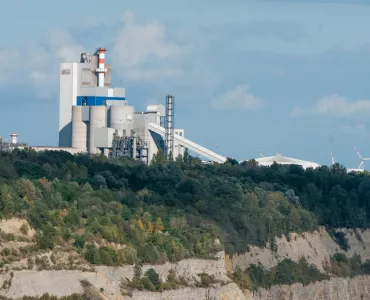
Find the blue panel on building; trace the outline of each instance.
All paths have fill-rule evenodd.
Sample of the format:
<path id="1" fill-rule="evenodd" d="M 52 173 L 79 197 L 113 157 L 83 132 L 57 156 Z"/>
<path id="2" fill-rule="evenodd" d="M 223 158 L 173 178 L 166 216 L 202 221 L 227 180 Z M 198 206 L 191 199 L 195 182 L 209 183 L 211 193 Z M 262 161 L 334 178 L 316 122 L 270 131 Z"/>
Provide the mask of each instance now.
<path id="1" fill-rule="evenodd" d="M 120 101 L 125 100 L 125 97 L 114 97 L 94 96 L 77 96 L 77 106 L 102 106 L 106 104 L 106 100 Z"/>

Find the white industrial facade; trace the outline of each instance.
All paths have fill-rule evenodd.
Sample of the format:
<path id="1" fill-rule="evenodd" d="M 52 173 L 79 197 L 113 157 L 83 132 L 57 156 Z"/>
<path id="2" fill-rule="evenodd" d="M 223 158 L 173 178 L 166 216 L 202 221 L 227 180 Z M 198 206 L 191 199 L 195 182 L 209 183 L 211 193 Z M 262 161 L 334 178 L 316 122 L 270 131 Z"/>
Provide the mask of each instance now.
<path id="1" fill-rule="evenodd" d="M 72 116 L 72 112 L 71 107 L 76 104 L 77 95 L 78 95 L 78 63 L 62 63 L 60 67 L 60 91 L 59 114 L 59 147 L 71 147 L 71 143 L 70 138 L 72 134 L 72 126 L 71 122 Z"/>
<path id="2" fill-rule="evenodd" d="M 136 112 L 133 106 L 128 105 L 124 88 L 111 88 L 111 66 L 105 64 L 105 48 L 100 48 L 92 55 L 82 53 L 80 62 L 61 63 L 60 68 L 60 94 L 59 117 L 59 147 L 70 148 L 72 153 L 85 152 L 93 154 L 102 153 L 108 156 L 128 156 L 149 163 L 160 148 L 165 152 L 169 149 L 165 144 L 171 144 L 171 153 L 174 158 L 184 154 L 185 147 L 215 162 L 222 163 L 226 161 L 226 157 L 221 156 L 185 138 L 185 130 L 173 128 L 174 120 L 174 112 L 173 101 L 170 105 L 148 105 L 145 112 Z M 166 99 L 174 100 L 173 95 L 168 95 Z"/>

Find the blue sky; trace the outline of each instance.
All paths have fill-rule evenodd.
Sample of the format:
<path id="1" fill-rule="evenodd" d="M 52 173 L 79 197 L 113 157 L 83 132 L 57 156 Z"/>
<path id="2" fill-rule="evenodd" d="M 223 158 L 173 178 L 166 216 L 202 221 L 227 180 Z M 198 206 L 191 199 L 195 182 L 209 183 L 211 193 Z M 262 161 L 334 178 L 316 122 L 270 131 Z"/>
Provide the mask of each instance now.
<path id="1" fill-rule="evenodd" d="M 108 60 L 114 64 L 114 85 L 126 87 L 127 100 L 140 111 L 149 103 L 164 103 L 166 93 L 173 93 L 176 98 L 176 127 L 185 129 L 186 137 L 204 146 L 240 160 L 257 157 L 259 148 L 266 156 L 281 152 L 287 156 L 330 164 L 330 152 L 334 153 L 336 160 L 351 168 L 357 167 L 360 163 L 353 149 L 355 145 L 364 156 L 370 157 L 370 83 L 370 1 L 253 1 L 237 0 L 223 1 L 132 1 L 112 0 L 104 2 L 91 0 L 88 5 L 83 1 L 15 0 L 2 6 L 7 13 L 0 18 L 1 48 L 3 70 L 0 74 L 1 108 L 0 135 L 5 137 L 12 131 L 19 131 L 21 139 L 33 145 L 56 145 L 58 124 L 58 67 L 62 60 L 78 60 L 80 51 L 92 51 L 101 45 L 108 48 Z"/>

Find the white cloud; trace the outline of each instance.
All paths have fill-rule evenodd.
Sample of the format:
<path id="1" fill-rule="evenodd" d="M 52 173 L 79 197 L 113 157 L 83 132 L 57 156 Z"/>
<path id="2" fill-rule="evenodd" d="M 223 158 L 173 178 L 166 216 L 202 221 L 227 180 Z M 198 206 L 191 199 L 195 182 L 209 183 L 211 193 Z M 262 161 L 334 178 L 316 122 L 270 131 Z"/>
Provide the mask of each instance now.
<path id="1" fill-rule="evenodd" d="M 263 101 L 248 91 L 249 88 L 248 85 L 243 84 L 238 86 L 234 89 L 229 91 L 223 95 L 219 97 L 214 98 L 210 103 L 212 108 L 216 110 L 229 110 L 227 111 L 236 110 L 254 110 L 259 109 L 263 106 Z"/>
<path id="2" fill-rule="evenodd" d="M 352 101 L 345 97 L 335 94 L 325 97 L 317 101 L 316 107 L 312 108 L 306 108 L 306 109 L 296 106 L 291 110 L 290 115 L 292 117 L 299 117 L 305 115 L 319 115 L 331 117 L 340 117 L 344 118 L 355 117 L 368 117 L 370 114 L 370 100 L 362 100 Z"/>
<path id="3" fill-rule="evenodd" d="M 119 70 L 119 74 L 129 81 L 150 82 L 165 78 L 179 78 L 183 73 L 181 68 L 176 67 L 177 62 L 189 51 L 190 47 L 185 47 L 172 41 L 167 38 L 165 25 L 155 22 L 143 24 L 136 24 L 133 12 L 125 11 L 123 21 L 123 26 L 116 32 L 112 47 L 112 59 L 115 70 Z M 46 98 L 58 92 L 59 62 L 67 62 L 78 61 L 81 52 L 88 50 L 75 40 L 69 32 L 54 29 L 43 41 L 27 44 L 22 48 L 0 48 L 0 55 L 7 58 L 3 65 L 7 71 L 0 74 L 0 85 L 18 86 L 31 85 L 39 97 Z M 88 21 L 85 27 L 89 26 Z"/>
<path id="4" fill-rule="evenodd" d="M 151 81 L 163 78 L 177 76 L 182 73 L 180 69 L 168 66 L 167 61 L 180 57 L 188 51 L 189 47 L 184 47 L 166 38 L 166 29 L 164 25 L 157 22 L 153 22 L 145 24 L 136 24 L 134 15 L 131 11 L 126 11 L 123 16 L 124 26 L 117 32 L 114 44 L 112 56 L 116 68 L 121 70 L 126 79 L 133 81 Z M 156 61 L 160 63 L 150 66 L 148 65 Z"/>
<path id="5" fill-rule="evenodd" d="M 0 74 L 0 85 L 22 86 L 30 84 L 35 90 L 38 96 L 42 98 L 46 98 L 57 92 L 58 86 L 59 63 L 63 61 L 74 61 L 79 58 L 79 55 L 82 50 L 82 46 L 75 42 L 71 36 L 66 32 L 57 30 L 51 32 L 43 44 L 28 44 L 23 49 L 11 48 L 6 48 L 0 49 L 0 55 L 8 58 L 4 63 L 8 72 Z"/>
<path id="6" fill-rule="evenodd" d="M 67 62 L 78 61 L 80 53 L 84 51 L 81 45 L 74 41 L 73 37 L 67 32 L 59 30 L 55 30 L 50 33 L 45 43 L 44 47 L 40 46 L 36 47 L 34 45 L 28 53 L 29 57 L 29 78 L 36 89 L 38 96 L 44 98 L 50 97 L 53 93 L 54 95 L 58 89 L 59 72 L 58 71 L 60 62 Z"/>
<path id="7" fill-rule="evenodd" d="M 323 115 L 330 115 L 338 117 L 348 117 L 357 114 L 365 114 L 363 113 L 370 114 L 370 100 L 363 100 L 351 101 L 344 97 L 335 94 L 330 96 L 325 97 L 318 101 L 317 106 L 317 113 Z"/>
<path id="8" fill-rule="evenodd" d="M 50 33 L 48 40 L 49 50 L 55 50 L 51 53 L 56 57 L 62 61 L 67 62 L 75 61 L 79 59 L 79 54 L 83 51 L 83 47 L 74 41 L 74 40 L 70 34 L 64 31 L 59 30 L 55 30 Z"/>

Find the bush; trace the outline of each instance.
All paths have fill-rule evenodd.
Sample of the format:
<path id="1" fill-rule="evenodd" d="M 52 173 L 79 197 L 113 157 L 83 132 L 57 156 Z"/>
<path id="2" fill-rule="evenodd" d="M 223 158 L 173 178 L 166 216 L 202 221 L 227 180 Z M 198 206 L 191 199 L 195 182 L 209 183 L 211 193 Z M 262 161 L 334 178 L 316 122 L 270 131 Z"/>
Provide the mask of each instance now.
<path id="1" fill-rule="evenodd" d="M 256 290 L 261 287 L 265 288 L 269 288 L 273 285 L 300 283 L 307 285 L 313 282 L 328 279 L 327 275 L 323 274 L 313 265 L 309 265 L 307 261 L 302 257 L 297 263 L 289 259 L 285 259 L 277 264 L 274 268 L 268 270 L 262 267 L 253 264 L 246 270 L 244 272 L 238 269 L 231 275 L 232 280 L 236 283 L 243 289 Z"/>
<path id="2" fill-rule="evenodd" d="M 58 232 L 54 226 L 50 223 L 48 221 L 46 224 L 42 224 L 39 231 L 36 234 L 36 242 L 40 249 L 53 249 L 58 236 Z"/>
<path id="3" fill-rule="evenodd" d="M 346 238 L 344 233 L 340 231 L 338 231 L 334 229 L 330 230 L 329 229 L 329 233 L 337 244 L 339 245 L 342 250 L 347 251 L 348 251 L 350 247 L 347 239 Z"/>
<path id="4" fill-rule="evenodd" d="M 85 245 L 86 240 L 84 240 L 86 239 L 82 236 L 77 235 L 76 237 L 75 235 L 75 239 L 74 246 L 78 248 L 83 249 Z"/>
<path id="5" fill-rule="evenodd" d="M 25 223 L 24 222 L 20 228 L 20 230 L 23 235 L 27 235 L 29 230 L 29 228 L 27 224 Z"/>
<path id="6" fill-rule="evenodd" d="M 147 270 L 144 276 L 149 279 L 150 282 L 152 283 L 156 290 L 159 290 L 161 286 L 161 281 L 159 277 L 159 276 L 154 269 L 151 268 Z"/>
<path id="7" fill-rule="evenodd" d="M 8 248 L 4 248 L 2 251 L 2 255 L 7 256 L 9 256 L 11 254 L 11 250 Z"/>
<path id="8" fill-rule="evenodd" d="M 204 288 L 207 288 L 214 284 L 218 282 L 215 278 L 215 276 L 214 275 L 210 275 L 206 273 L 199 273 L 201 274 L 197 274 L 200 278 L 200 282 L 198 282 L 197 281 L 196 286 Z"/>
<path id="9" fill-rule="evenodd" d="M 368 265 L 367 261 L 362 265 L 361 257 L 356 254 L 349 258 L 344 254 L 342 253 L 337 253 L 330 257 L 330 263 L 325 266 L 325 270 L 330 273 L 334 275 L 343 277 L 354 276 L 358 275 L 367 274 Z"/>

